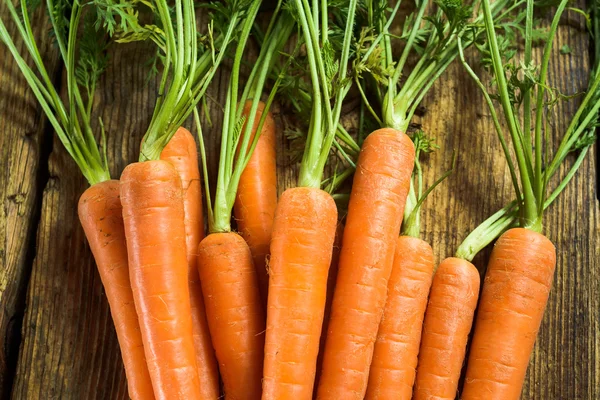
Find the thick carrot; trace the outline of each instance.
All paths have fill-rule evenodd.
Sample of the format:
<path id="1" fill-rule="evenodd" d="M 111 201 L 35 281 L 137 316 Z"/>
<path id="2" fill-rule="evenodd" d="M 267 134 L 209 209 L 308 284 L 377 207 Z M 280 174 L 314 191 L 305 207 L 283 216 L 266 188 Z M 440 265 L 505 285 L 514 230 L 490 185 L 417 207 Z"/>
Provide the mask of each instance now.
<path id="1" fill-rule="evenodd" d="M 314 188 L 299 187 L 286 190 L 281 197 L 276 210 L 271 247 L 269 290 L 263 384 L 263 400 L 290 399 L 300 400 L 312 398 L 316 367 L 326 296 L 328 271 L 330 266 L 337 219 L 337 211 L 335 203 L 327 192 Z"/>
<path id="2" fill-rule="evenodd" d="M 240 178 L 234 209 L 234 214 L 240 235 L 246 240 L 251 251 L 257 273 L 262 300 L 265 307 L 267 302 L 268 278 L 266 259 L 268 255 L 271 238 L 272 228 L 277 201 L 276 148 L 276 128 L 275 121 L 269 111 L 262 127 L 260 136 L 250 160 Z M 252 133 L 253 138 L 265 106 L 264 102 L 259 102 Z M 247 100 L 244 106 L 243 115 L 247 116 L 252 105 L 252 100 Z"/>
<path id="3" fill-rule="evenodd" d="M 78 212 L 80 220 L 96 262 L 109 304 L 119 343 L 127 380 L 129 396 L 132 400 L 144 399 L 154 399 L 152 384 L 147 366 L 137 313 L 135 309 L 129 275 L 127 251 L 119 190 L 119 180 L 109 180 L 94 185 L 87 189 L 79 199 Z"/>
<path id="4" fill-rule="evenodd" d="M 448 258 L 441 262 L 434 276 L 430 296 L 425 315 L 417 368 L 413 399 L 417 400 L 442 399 L 452 400 L 456 397 L 459 379 L 465 355 L 468 337 L 471 327 L 479 293 L 480 279 L 477 269 L 468 261 L 457 258 Z"/>
<path id="5" fill-rule="evenodd" d="M 225 398 L 229 400 L 251 399 L 261 399 L 261 383 L 263 360 L 265 319 L 260 297 L 256 275 L 249 247 L 241 236 L 232 232 L 226 233 L 211 233 L 198 246 L 198 265 L 210 331 L 224 385 Z"/>
<path id="6" fill-rule="evenodd" d="M 218 368 L 210 336 L 197 266 L 197 253 L 198 245 L 204 237 L 204 224 L 202 210 L 202 198 L 200 176 L 196 143 L 192 134 L 187 129 L 180 127 L 161 153 L 161 160 L 167 161 L 174 166 L 182 181 L 184 210 L 184 220 L 186 239 L 189 290 L 195 351 L 202 398 L 215 399 L 219 396 L 219 381 Z"/>
<path id="7" fill-rule="evenodd" d="M 552 283 L 556 261 L 555 248 L 551 241 L 541 234 L 525 228 L 513 228 L 504 233 L 496 242 L 487 269 L 472 342 L 471 346 L 462 398 L 467 399 L 505 400 L 519 399 L 529 360 L 543 316 Z"/>
<path id="8" fill-rule="evenodd" d="M 122 173 L 120 190 L 129 262 L 131 284 L 142 335 L 146 357 L 156 399 L 201 399 L 199 379 L 197 372 L 192 331 L 192 322 L 189 297 L 183 203 L 181 181 L 174 167 L 166 161 L 148 161 L 130 164 Z"/>
<path id="9" fill-rule="evenodd" d="M 394 253 L 395 242 L 399 232 L 414 162 L 414 146 L 409 137 L 397 130 L 387 128 L 377 130 L 370 134 L 364 142 L 359 156 L 350 199 L 340 258 L 339 267 L 324 355 L 323 370 L 318 390 L 318 399 L 362 399 L 365 394 L 375 340 L 386 300 L 388 280 L 390 276 Z"/>
<path id="10" fill-rule="evenodd" d="M 316 371 L 314 393 L 316 397 L 316 391 L 320 377 L 322 367 L 325 344 L 333 299 L 333 295 L 337 278 L 339 267 L 339 258 L 344 228 L 344 224 L 340 221 L 337 226 L 335 235 L 331 261 L 327 281 L 326 303 L 325 303 L 323 320 Z"/>
<path id="11" fill-rule="evenodd" d="M 369 376 L 366 399 L 411 399 L 415 377 L 424 316 L 433 276 L 434 262 L 433 252 L 429 243 L 414 237 L 402 236 L 397 239 L 391 276 L 388 285 L 388 295 L 383 317 L 379 329 Z"/>

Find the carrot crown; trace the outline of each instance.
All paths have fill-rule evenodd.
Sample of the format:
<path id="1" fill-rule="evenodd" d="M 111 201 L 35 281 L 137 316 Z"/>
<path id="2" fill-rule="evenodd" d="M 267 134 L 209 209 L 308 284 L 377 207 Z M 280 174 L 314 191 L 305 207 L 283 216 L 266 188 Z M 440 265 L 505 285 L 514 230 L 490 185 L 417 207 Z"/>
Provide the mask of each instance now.
<path id="1" fill-rule="evenodd" d="M 329 32 L 328 21 L 329 17 L 327 1 L 315 2 L 311 6 L 307 0 L 293 0 L 293 8 L 302 32 L 308 61 L 308 69 L 311 83 L 312 109 L 306 142 L 299 173 L 299 186 L 320 188 L 325 165 L 334 141 L 341 113 L 342 103 L 351 86 L 351 80 L 347 78 L 347 70 L 354 25 L 354 18 L 358 0 L 349 0 L 347 18 L 343 35 L 340 58 L 336 60 L 335 52 L 328 36 Z"/>
<path id="2" fill-rule="evenodd" d="M 482 92 L 489 108 L 496 132 L 506 157 L 516 195 L 516 199 L 476 228 L 463 242 L 457 252 L 457 256 L 470 260 L 479 251 L 508 228 L 516 225 L 539 232 L 542 230 L 542 216 L 544 211 L 566 186 L 581 164 L 589 148 L 594 142 L 600 104 L 600 76 L 597 65 L 591 70 L 591 79 L 585 96 L 563 135 L 556 151 L 552 156 L 547 110 L 564 96 L 556 96 L 558 91 L 549 87 L 548 72 L 553 43 L 560 19 L 569 1 L 562 0 L 556 10 L 549 29 L 545 34 L 545 43 L 540 64 L 535 66 L 532 49 L 534 37 L 541 33 L 533 27 L 534 9 L 534 0 L 526 0 L 525 47 L 523 62 L 511 61 L 515 52 L 505 46 L 511 41 L 500 40 L 493 24 L 489 0 L 483 0 L 484 20 L 488 41 L 480 47 L 484 52 L 483 60 L 487 60 L 491 66 L 498 93 L 492 96 L 465 60 L 461 47 L 461 61 Z M 549 182 L 569 154 L 580 151 L 579 155 L 569 171 L 548 197 L 546 194 Z M 499 99 L 515 156 L 514 162 L 493 102 L 493 98 Z M 598 29 L 597 13 L 595 13 L 594 29 Z M 596 48 L 596 61 L 600 53 L 600 49 Z"/>
<path id="3" fill-rule="evenodd" d="M 150 6 L 155 13 L 160 25 L 141 25 L 137 20 L 137 11 L 130 18 L 117 41 L 124 42 L 150 39 L 156 43 L 159 49 L 164 66 L 159 88 L 159 95 L 156 102 L 153 115 L 140 149 L 140 161 L 159 159 L 161 152 L 177 130 L 190 115 L 205 93 L 221 62 L 232 39 L 239 30 L 238 26 L 248 11 L 248 7 L 252 0 L 231 0 L 214 7 L 215 13 L 208 29 L 207 46 L 199 46 L 194 5 L 193 0 L 176 0 L 173 6 L 166 0 L 154 0 L 150 2 L 140 2 L 145 5 Z M 214 38 L 214 18 L 222 18 L 226 15 L 228 23 Z"/>
<path id="4" fill-rule="evenodd" d="M 90 8 L 84 19 L 81 39 L 77 37 L 85 6 L 76 1 L 67 5 L 59 1 L 48 0 L 47 5 L 53 33 L 66 69 L 67 89 L 66 103 L 63 101 L 46 68 L 36 42 L 29 18 L 29 11 L 26 0 L 21 0 L 19 12 L 14 6 L 12 1 L 4 0 L 10 15 L 35 66 L 31 68 L 19 52 L 1 17 L 0 20 L 0 38 L 8 48 L 63 145 L 69 154 L 76 163 L 90 185 L 110 179 L 106 154 L 105 137 L 102 120 L 98 119 L 103 147 L 103 151 L 98 147 L 92 126 L 92 106 L 97 82 L 106 67 L 106 58 L 105 51 L 107 44 L 104 38 L 96 32 L 95 26 L 101 24 L 101 17 L 96 8 Z"/>
<path id="5" fill-rule="evenodd" d="M 280 13 L 281 1 L 274 14 L 265 39 L 240 99 L 239 96 L 239 75 L 245 48 L 261 2 L 253 0 L 241 30 L 234 58 L 226 102 L 221 137 L 221 146 L 214 208 L 208 195 L 207 200 L 209 227 L 210 233 L 230 231 L 231 214 L 241 174 L 248 163 L 260 136 L 261 130 L 278 87 L 280 80 L 276 81 L 263 110 L 253 137 L 252 133 L 263 87 L 276 58 L 290 36 L 294 28 L 294 21 L 286 11 Z M 204 173 L 207 177 L 206 160 L 202 137 L 200 137 L 201 151 Z M 247 117 L 242 114 L 245 102 L 252 99 L 250 111 Z M 195 113 L 198 128 L 200 133 L 199 116 Z M 206 193 L 211 193 L 205 178 Z"/>

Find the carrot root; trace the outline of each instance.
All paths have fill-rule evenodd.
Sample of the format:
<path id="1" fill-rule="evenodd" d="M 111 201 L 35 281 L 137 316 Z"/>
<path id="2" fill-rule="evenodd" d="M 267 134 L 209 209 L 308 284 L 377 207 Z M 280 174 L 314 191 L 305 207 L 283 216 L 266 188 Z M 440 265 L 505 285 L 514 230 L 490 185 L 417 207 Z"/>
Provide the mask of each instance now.
<path id="1" fill-rule="evenodd" d="M 326 301 L 324 311 L 323 321 L 317 363 L 314 392 L 314 397 L 316 397 L 316 391 L 319 381 L 322 367 L 326 336 L 328 329 L 334 290 L 339 268 L 339 258 L 344 228 L 344 224 L 340 221 L 337 226 L 335 235 L 331 261 L 328 275 L 327 284 Z"/>
<path id="2" fill-rule="evenodd" d="M 211 341 L 197 266 L 197 253 L 198 245 L 204 237 L 204 224 L 202 210 L 202 199 L 200 175 L 196 143 L 192 134 L 186 128 L 179 128 L 161 153 L 161 160 L 167 161 L 174 166 L 182 182 L 184 208 L 184 222 L 186 237 L 187 260 L 188 270 L 188 284 L 190 296 L 193 336 L 202 399 L 216 399 L 219 395 L 219 376 L 217 363 Z"/>
<path id="3" fill-rule="evenodd" d="M 80 220 L 96 262 L 108 301 L 116 331 L 127 379 L 129 397 L 134 400 L 154 400 L 154 394 L 145 356 L 142 338 L 129 277 L 127 248 L 122 213 L 122 208 L 119 193 L 119 180 L 110 180 L 93 185 L 82 194 L 79 201 L 78 212 Z"/>
<path id="4" fill-rule="evenodd" d="M 265 319 L 259 292 L 256 274 L 248 246 L 241 236 L 235 233 L 211 233 L 198 246 L 198 264 L 207 317 L 212 339 L 224 384 L 225 398 L 229 400 L 261 399 L 261 376 L 263 363 Z"/>
<path id="5" fill-rule="evenodd" d="M 246 240 L 252 254 L 261 292 L 261 297 L 265 306 L 267 302 L 268 282 L 268 277 L 266 261 L 269 251 L 272 229 L 277 201 L 276 125 L 271 113 L 269 111 L 262 127 L 260 136 L 250 160 L 240 178 L 234 209 L 234 213 L 240 235 Z M 266 104 L 260 102 L 255 119 L 252 134 L 253 139 L 264 108 Z M 253 101 L 249 100 L 244 104 L 243 115 L 248 115 Z"/>
<path id="6" fill-rule="evenodd" d="M 328 271 L 330 266 L 337 219 L 337 210 L 331 195 L 319 189 L 298 187 L 286 190 L 281 197 L 276 210 L 271 247 L 270 272 L 263 386 L 263 400 L 280 399 L 308 400 L 312 398 L 316 367 L 326 296 Z"/>
<path id="7" fill-rule="evenodd" d="M 141 330 L 148 367 L 157 399 L 173 399 L 178 398 L 195 399 L 200 398 L 200 392 L 192 332 L 192 322 L 189 295 L 182 189 L 181 181 L 174 167 L 166 161 L 149 161 L 131 164 L 122 172 L 120 189 L 130 271 L 130 279 Z"/>
<path id="8" fill-rule="evenodd" d="M 415 377 L 424 316 L 433 276 L 434 262 L 433 251 L 428 243 L 420 239 L 407 236 L 402 236 L 397 239 L 392 271 L 388 285 L 388 295 L 384 312 L 377 336 L 366 395 L 366 400 L 385 399 L 411 400 Z"/>
<path id="9" fill-rule="evenodd" d="M 461 371 L 465 355 L 468 338 L 471 327 L 479 293 L 480 279 L 477 269 L 468 261 L 457 258 L 448 258 L 441 262 L 434 276 L 429 301 L 426 309 L 418 361 L 413 398 L 417 400 L 441 399 L 454 400 L 456 396 Z"/>
<path id="10" fill-rule="evenodd" d="M 544 313 L 552 283 L 556 262 L 555 246 L 545 236 L 527 229 L 515 228 L 507 231 L 498 239 L 492 252 L 487 270 L 473 336 L 462 398 L 466 400 L 476 399 L 503 400 L 519 399 L 526 373 L 529 360 Z"/>
<path id="11" fill-rule="evenodd" d="M 373 350 L 387 295 L 387 283 L 390 276 L 394 253 L 395 242 L 398 236 L 414 162 L 414 145 L 408 136 L 394 129 L 380 129 L 371 133 L 364 142 L 359 156 L 350 198 L 340 257 L 339 268 L 325 348 L 322 371 L 317 398 L 321 400 L 357 399 L 362 400 L 366 390 Z"/>

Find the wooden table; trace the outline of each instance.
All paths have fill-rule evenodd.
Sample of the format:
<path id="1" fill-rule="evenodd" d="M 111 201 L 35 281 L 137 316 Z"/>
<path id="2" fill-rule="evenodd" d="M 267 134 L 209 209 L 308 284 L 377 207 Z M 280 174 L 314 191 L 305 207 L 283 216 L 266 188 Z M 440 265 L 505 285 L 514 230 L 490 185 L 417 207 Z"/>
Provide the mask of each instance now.
<path id="1" fill-rule="evenodd" d="M 102 285 L 76 214 L 76 201 L 87 185 L 73 161 L 66 154 L 5 47 L 0 46 L 0 388 L 4 399 L 127 399 L 126 383 L 118 346 Z M 591 153 L 564 194 L 546 213 L 545 232 L 558 248 L 558 265 L 553 289 L 527 377 L 522 399 L 600 399 L 600 219 L 596 175 L 595 150 Z M 429 197 L 423 209 L 422 234 L 433 246 L 438 260 L 453 253 L 467 232 L 511 198 L 513 193 L 506 166 L 480 93 L 457 63 L 434 86 L 424 102 L 425 112 L 415 120 L 437 138 L 442 149 L 425 160 L 425 183 L 430 183 L 448 167 L 452 148 L 459 154 L 457 171 Z M 127 162 L 137 159 L 140 140 L 149 122 L 157 89 L 156 79 L 146 82 L 147 68 L 142 64 L 150 49 L 147 45 L 123 45 L 110 49 L 110 64 L 95 98 L 96 117 L 102 116 L 108 135 L 108 152 L 112 176 L 118 177 Z M 552 84 L 566 94 L 585 90 L 589 66 L 588 37 L 581 17 L 570 11 L 562 21 L 550 74 Z M 62 66 L 57 63 L 57 48 L 50 43 L 47 20 L 39 11 L 33 21 L 43 54 L 57 82 L 61 80 Z M 215 102 L 223 103 L 228 74 L 218 74 L 210 91 L 213 127 L 204 127 L 212 138 L 220 131 L 220 111 Z M 296 168 L 282 150 L 278 158 L 280 191 L 294 184 Z M 580 98 L 552 109 L 555 136 L 564 129 Z M 207 147 L 212 183 L 216 169 L 217 141 L 210 138 Z M 474 262 L 482 269 L 490 252 L 487 248 Z M 558 49 L 568 43 L 572 53 L 562 55 Z M 288 147 L 280 131 L 280 149 Z M 0 15 L 7 15 L 5 5 L 0 6 Z"/>

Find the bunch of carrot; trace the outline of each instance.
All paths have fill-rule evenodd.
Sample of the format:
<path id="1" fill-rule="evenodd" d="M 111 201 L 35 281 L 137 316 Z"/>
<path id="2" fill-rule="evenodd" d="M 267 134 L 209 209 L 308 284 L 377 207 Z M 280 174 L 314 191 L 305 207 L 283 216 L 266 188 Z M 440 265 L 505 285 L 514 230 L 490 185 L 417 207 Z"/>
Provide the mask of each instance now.
<path id="1" fill-rule="evenodd" d="M 554 246 L 542 233 L 542 213 L 572 178 L 594 140 L 594 129 L 600 104 L 600 74 L 593 72 L 590 87 L 548 166 L 543 158 L 548 63 L 555 33 L 567 0 L 560 2 L 546 40 L 541 65 L 530 85 L 520 86 L 522 101 L 515 101 L 514 79 L 507 78 L 508 66 L 518 68 L 495 31 L 517 15 L 524 20 L 525 65 L 532 64 L 534 1 L 482 0 L 471 25 L 472 8 L 455 1 L 443 1 L 427 16 L 428 2 L 423 1 L 406 20 L 401 57 L 393 56 L 391 30 L 401 3 L 350 0 L 340 6 L 302 0 L 278 1 L 265 32 L 258 19 L 261 0 L 234 0 L 213 4 L 208 46 L 199 45 L 193 0 L 139 2 L 70 4 L 70 26 L 55 20 L 61 5 L 48 0 L 53 29 L 67 70 L 68 96 L 63 101 L 51 83 L 33 39 L 25 0 L 19 13 L 9 0 L 5 1 L 36 68 L 27 65 L 0 18 L 0 37 L 13 55 L 59 137 L 91 185 L 80 197 L 78 212 L 110 304 L 132 399 L 217 399 L 223 393 L 226 399 L 455 399 L 474 319 L 475 323 L 461 399 L 518 399 L 550 290 L 556 259 Z M 420 156 L 437 148 L 422 131 L 407 134 L 412 118 L 424 95 L 457 57 L 482 90 L 511 172 L 516 199 L 469 234 L 455 255 L 435 266 L 432 247 L 420 238 L 420 210 L 428 194 L 452 173 L 453 168 L 424 190 Z M 98 135 L 90 119 L 95 85 L 102 71 L 103 53 L 76 51 L 80 21 L 87 11 L 97 17 L 82 28 L 88 40 L 107 40 L 100 27 L 119 41 L 154 40 L 162 62 L 160 93 L 140 149 L 140 160 L 126 167 L 118 180 L 110 180 L 102 123 Z M 221 146 L 214 199 L 205 178 L 206 215 L 202 199 L 202 177 L 208 174 L 199 106 L 224 57 L 233 54 L 220 138 Z M 277 124 L 269 108 L 277 95 L 298 111 L 300 129 L 305 131 L 298 183 L 277 198 Z M 353 85 L 358 89 L 362 108 L 379 128 L 365 136 L 352 137 L 341 123 L 342 106 Z M 489 61 L 499 95 L 492 96 L 464 58 L 464 50 L 475 43 Z M 578 159 L 550 196 L 546 196 L 547 185 L 569 153 L 579 151 Z M 496 238 L 480 297 L 480 274 L 471 259 Z M 253 36 L 261 45 L 240 93 L 247 44 Z M 350 187 L 343 223 L 332 193 Z M 492 99 L 500 100 L 514 153 L 510 152 Z M 138 19 L 138 7 L 150 6 L 158 25 L 142 24 Z M 346 170 L 324 179 L 326 165 L 337 156 Z M 181 125 L 192 115 L 198 133 L 201 164 L 194 136 Z M 412 51 L 419 57 L 417 64 L 408 66 Z M 268 96 L 262 96 L 269 79 L 272 83 Z M 351 187 L 343 182 L 353 176 Z"/>

